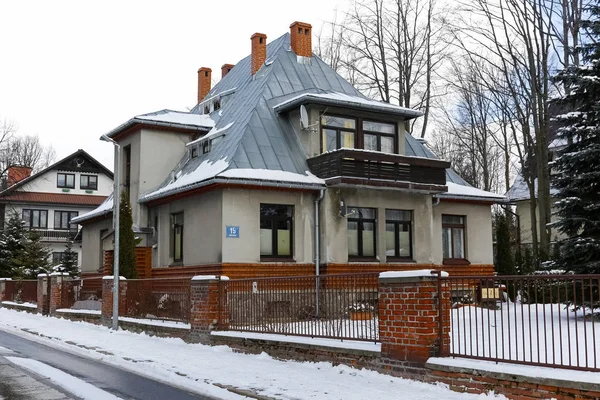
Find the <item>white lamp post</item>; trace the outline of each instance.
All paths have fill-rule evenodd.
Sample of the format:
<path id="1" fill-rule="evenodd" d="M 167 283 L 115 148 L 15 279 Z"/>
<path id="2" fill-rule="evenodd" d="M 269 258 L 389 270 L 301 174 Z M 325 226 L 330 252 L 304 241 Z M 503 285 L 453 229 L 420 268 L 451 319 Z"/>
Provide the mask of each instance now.
<path id="1" fill-rule="evenodd" d="M 114 178 L 113 201 L 113 224 L 115 240 L 113 258 L 113 276 L 114 280 L 113 287 L 113 303 L 112 326 L 112 330 L 118 330 L 118 323 L 119 289 L 120 284 L 119 275 L 119 251 L 120 237 L 119 233 L 120 207 L 120 183 L 121 161 L 121 148 L 118 143 L 106 135 L 102 135 L 101 140 L 112 143 L 115 147 L 115 165 Z"/>

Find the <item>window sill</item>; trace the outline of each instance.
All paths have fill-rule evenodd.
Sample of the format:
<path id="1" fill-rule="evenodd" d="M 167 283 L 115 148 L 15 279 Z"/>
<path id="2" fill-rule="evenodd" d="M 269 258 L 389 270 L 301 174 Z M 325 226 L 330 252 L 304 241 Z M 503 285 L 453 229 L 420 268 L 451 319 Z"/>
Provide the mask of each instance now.
<path id="1" fill-rule="evenodd" d="M 395 263 L 399 263 L 416 264 L 416 261 L 413 259 L 404 258 L 392 257 L 387 257 L 386 260 L 386 262 Z"/>
<path id="2" fill-rule="evenodd" d="M 168 267 L 180 267 L 184 265 L 183 262 L 184 261 L 176 261 L 178 262 L 173 262 L 168 265 Z"/>
<path id="3" fill-rule="evenodd" d="M 466 259 L 443 259 L 443 264 L 446 265 L 470 265 L 471 263 Z"/>
<path id="4" fill-rule="evenodd" d="M 353 257 L 349 256 L 348 261 L 348 262 L 353 263 L 351 262 L 357 263 L 364 262 L 379 263 L 379 260 L 375 257 Z"/>
<path id="5" fill-rule="evenodd" d="M 277 257 L 265 256 L 261 256 L 260 258 L 260 262 L 279 262 L 292 263 L 296 263 L 296 260 L 290 257 Z"/>

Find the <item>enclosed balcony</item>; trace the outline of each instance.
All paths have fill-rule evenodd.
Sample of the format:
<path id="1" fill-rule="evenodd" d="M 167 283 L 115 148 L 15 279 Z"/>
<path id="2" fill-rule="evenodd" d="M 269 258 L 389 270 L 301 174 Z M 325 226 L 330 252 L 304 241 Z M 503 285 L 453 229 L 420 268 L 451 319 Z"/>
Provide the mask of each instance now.
<path id="1" fill-rule="evenodd" d="M 418 157 L 411 157 L 394 154 L 354 149 L 343 148 L 324 153 L 306 160 L 312 173 L 320 178 L 325 179 L 329 186 L 342 185 L 365 185 L 417 190 L 432 192 L 447 192 L 445 170 L 450 167 L 450 162 Z"/>

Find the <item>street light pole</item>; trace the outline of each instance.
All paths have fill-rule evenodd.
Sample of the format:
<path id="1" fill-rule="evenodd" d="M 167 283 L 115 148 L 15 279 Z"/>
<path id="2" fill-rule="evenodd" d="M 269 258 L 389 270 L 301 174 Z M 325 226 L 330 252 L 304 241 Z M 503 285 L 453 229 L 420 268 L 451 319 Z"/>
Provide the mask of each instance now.
<path id="1" fill-rule="evenodd" d="M 115 241 L 113 255 L 113 302 L 112 325 L 112 330 L 118 330 L 119 296 L 120 279 L 119 272 L 119 268 L 120 220 L 120 183 L 121 161 L 121 147 L 117 142 L 105 135 L 103 135 L 100 140 L 111 142 L 114 146 L 115 167 L 114 176 L 113 203 L 113 225 Z"/>

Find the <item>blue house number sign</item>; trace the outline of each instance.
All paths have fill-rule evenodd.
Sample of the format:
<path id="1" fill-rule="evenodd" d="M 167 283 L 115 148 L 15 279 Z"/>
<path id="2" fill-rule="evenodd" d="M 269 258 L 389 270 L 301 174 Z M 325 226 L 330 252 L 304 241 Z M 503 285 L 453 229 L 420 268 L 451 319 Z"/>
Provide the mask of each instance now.
<path id="1" fill-rule="evenodd" d="M 239 226 L 226 226 L 226 238 L 239 238 Z"/>

